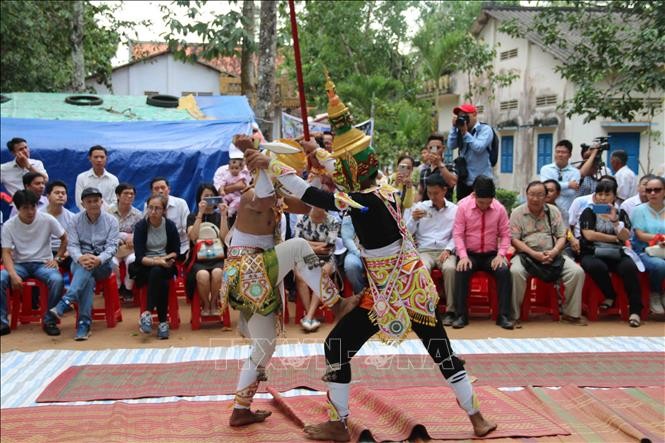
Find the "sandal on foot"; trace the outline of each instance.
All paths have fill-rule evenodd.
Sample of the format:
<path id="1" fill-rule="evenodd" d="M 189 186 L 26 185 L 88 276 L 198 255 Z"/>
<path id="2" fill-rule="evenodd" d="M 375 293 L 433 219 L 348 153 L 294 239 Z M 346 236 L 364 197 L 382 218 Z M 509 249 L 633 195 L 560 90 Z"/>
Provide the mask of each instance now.
<path id="1" fill-rule="evenodd" d="M 612 299 L 605 299 L 599 306 L 600 309 L 602 310 L 606 310 L 612 307 L 614 303 L 614 300 Z"/>

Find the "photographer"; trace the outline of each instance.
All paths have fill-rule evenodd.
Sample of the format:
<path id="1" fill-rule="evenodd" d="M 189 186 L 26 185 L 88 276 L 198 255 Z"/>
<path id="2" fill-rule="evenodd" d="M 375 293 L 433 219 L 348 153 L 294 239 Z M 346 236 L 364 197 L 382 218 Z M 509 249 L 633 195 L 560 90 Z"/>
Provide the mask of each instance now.
<path id="1" fill-rule="evenodd" d="M 457 201 L 461 200 L 472 192 L 472 185 L 477 176 L 493 177 L 492 168 L 490 161 L 490 150 L 494 135 L 491 126 L 478 122 L 476 106 L 469 104 L 464 104 L 453 109 L 455 116 L 452 121 L 453 126 L 450 132 L 447 145 L 449 149 L 459 148 L 459 157 L 454 161 L 458 178 L 457 189 Z"/>
<path id="2" fill-rule="evenodd" d="M 607 173 L 603 172 L 604 164 L 602 161 L 602 151 L 606 150 L 609 146 L 607 142 L 601 143 L 596 141 L 591 145 L 584 143 L 580 145 L 582 150 L 581 151 L 582 161 L 575 163 L 579 166 L 581 180 L 578 191 L 578 196 L 590 195 L 594 193 L 600 176 Z"/>
<path id="3" fill-rule="evenodd" d="M 452 191 L 458 181 L 457 173 L 453 164 L 444 164 L 443 158 L 446 148 L 443 136 L 437 133 L 433 133 L 428 138 L 426 146 L 427 154 L 428 166 L 420 171 L 418 191 L 420 195 L 419 201 L 424 201 L 428 199 L 426 192 L 426 181 L 429 176 L 436 173 L 442 176 L 449 185 L 446 198 L 452 201 Z"/>
<path id="4" fill-rule="evenodd" d="M 402 210 L 410 208 L 414 204 L 415 189 L 413 179 L 414 160 L 409 154 L 403 154 L 398 157 L 397 164 L 397 171 L 392 174 L 389 178 L 389 184 L 398 189 L 400 198 L 401 208 Z"/>

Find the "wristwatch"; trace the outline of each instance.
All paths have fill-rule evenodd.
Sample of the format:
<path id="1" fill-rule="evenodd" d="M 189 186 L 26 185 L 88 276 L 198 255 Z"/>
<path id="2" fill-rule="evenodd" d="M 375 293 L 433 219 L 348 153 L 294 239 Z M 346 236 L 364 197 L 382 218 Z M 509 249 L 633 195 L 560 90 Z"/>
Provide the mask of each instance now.
<path id="1" fill-rule="evenodd" d="M 60 264 L 61 263 L 64 261 L 64 257 L 59 257 L 57 256 L 54 258 L 56 262 Z"/>

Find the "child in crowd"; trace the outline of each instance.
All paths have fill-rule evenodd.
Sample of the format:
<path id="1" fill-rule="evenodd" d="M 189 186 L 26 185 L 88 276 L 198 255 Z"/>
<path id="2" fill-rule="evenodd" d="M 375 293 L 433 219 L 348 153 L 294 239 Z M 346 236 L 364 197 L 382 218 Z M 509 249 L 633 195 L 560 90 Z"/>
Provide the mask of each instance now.
<path id="1" fill-rule="evenodd" d="M 224 201 L 228 206 L 228 211 L 229 217 L 235 216 L 241 199 L 241 192 L 245 187 L 249 185 L 250 179 L 249 175 L 246 169 L 244 168 L 243 159 L 231 159 L 228 166 L 228 170 L 224 173 L 219 190 L 220 194 L 224 196 Z"/>

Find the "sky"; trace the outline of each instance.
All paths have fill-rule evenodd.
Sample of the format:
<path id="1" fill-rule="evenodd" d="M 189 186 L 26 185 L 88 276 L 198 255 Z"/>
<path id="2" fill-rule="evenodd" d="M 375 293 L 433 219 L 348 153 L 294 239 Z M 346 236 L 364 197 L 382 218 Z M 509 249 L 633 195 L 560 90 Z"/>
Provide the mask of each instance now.
<path id="1" fill-rule="evenodd" d="M 151 27 L 137 26 L 131 31 L 136 31 L 136 39 L 147 41 L 164 41 L 160 36 L 168 29 L 162 19 L 161 5 L 170 5 L 172 1 L 93 1 L 93 3 L 105 3 L 121 6 L 115 16 L 121 20 L 134 21 L 151 20 Z M 240 11 L 242 6 L 242 2 L 232 5 L 227 1 L 208 1 L 201 10 L 202 16 L 211 18 L 217 14 L 223 14 L 233 9 Z M 117 53 L 112 62 L 113 67 L 128 62 L 130 57 L 128 45 L 120 45 Z M 408 28 L 413 33 L 417 29 L 416 24 L 417 16 L 415 9 L 407 13 Z M 177 8 L 180 13 L 176 15 L 181 21 L 185 19 L 184 8 Z M 186 36 L 186 41 L 197 42 L 196 35 Z M 409 45 L 402 45 L 401 50 L 410 51 Z M 257 0 L 256 9 L 260 8 L 260 4 Z"/>

